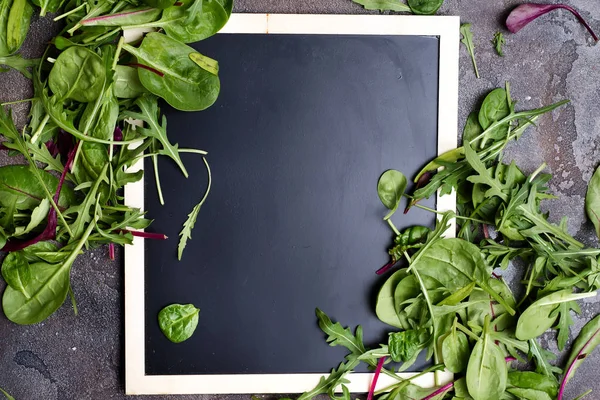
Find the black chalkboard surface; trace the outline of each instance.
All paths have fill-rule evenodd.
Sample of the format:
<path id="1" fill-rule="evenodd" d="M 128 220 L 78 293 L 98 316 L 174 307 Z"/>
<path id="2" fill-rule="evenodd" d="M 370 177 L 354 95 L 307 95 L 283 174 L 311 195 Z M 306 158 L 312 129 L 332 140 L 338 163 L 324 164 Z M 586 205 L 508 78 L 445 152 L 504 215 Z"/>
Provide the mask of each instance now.
<path id="1" fill-rule="evenodd" d="M 384 343 L 387 328 L 374 314 L 375 297 L 383 279 L 374 272 L 389 260 L 386 251 L 393 235 L 382 219 L 386 211 L 377 198 L 376 185 L 380 173 L 393 167 L 410 177 L 437 152 L 437 112 L 439 39 L 431 37 L 221 34 L 193 46 L 219 61 L 222 90 L 216 105 L 204 112 L 186 113 L 163 107 L 169 121 L 168 133 L 172 143 L 207 150 L 213 178 L 211 191 L 180 263 L 176 259 L 177 235 L 186 216 L 203 195 L 208 179 L 201 156 L 190 154 L 182 156 L 191 177 L 186 180 L 174 164 L 163 158 L 159 169 L 166 205 L 159 205 L 150 161 L 146 163 L 145 186 L 146 210 L 155 221 L 150 230 L 167 234 L 169 241 L 145 241 L 146 374 L 151 375 L 325 372 L 340 363 L 345 349 L 328 347 L 313 314 L 316 306 L 346 326 L 363 325 L 366 344 Z M 156 317 L 161 308 L 172 303 L 192 303 L 201 309 L 199 327 L 191 339 L 175 346 L 159 330 Z M 408 214 L 394 217 L 398 226 L 433 223 L 431 214 L 414 209 Z"/>

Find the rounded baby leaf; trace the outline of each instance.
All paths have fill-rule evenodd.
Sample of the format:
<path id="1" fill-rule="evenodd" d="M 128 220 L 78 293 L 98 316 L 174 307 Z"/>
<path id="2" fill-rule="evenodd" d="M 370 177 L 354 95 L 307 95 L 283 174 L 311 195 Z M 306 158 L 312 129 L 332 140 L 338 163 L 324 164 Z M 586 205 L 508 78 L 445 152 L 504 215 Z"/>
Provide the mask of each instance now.
<path id="1" fill-rule="evenodd" d="M 217 33 L 228 21 L 229 15 L 220 2 L 215 0 L 211 1 L 201 0 L 182 0 L 183 5 L 168 8 L 164 11 L 162 20 L 172 21 L 161 25 L 167 35 L 184 43 L 191 43 L 203 40 Z M 201 5 L 201 9 L 197 6 L 199 1 Z"/>
<path id="2" fill-rule="evenodd" d="M 483 131 L 478 119 L 478 112 L 473 112 L 469 114 L 469 115 L 466 121 L 463 131 L 462 137 L 463 141 L 467 140 L 467 141 L 471 142 L 472 146 L 477 146 L 476 142 L 472 141 L 477 138 Z"/>
<path id="3" fill-rule="evenodd" d="M 191 304 L 184 305 L 178 304 L 173 304 L 164 308 L 159 312 L 158 319 L 160 329 L 167 338 L 174 343 L 180 343 L 190 338 L 196 329 L 198 322 L 200 309 L 198 309 Z"/>
<path id="4" fill-rule="evenodd" d="M 421 289 L 419 284 L 417 280 L 414 275 L 408 275 L 397 284 L 395 288 L 394 295 L 394 301 L 396 313 L 399 315 L 406 306 L 406 301 L 417 297 L 421 293 Z"/>
<path id="5" fill-rule="evenodd" d="M 406 277 L 406 273 L 404 269 L 396 272 L 388 278 L 380 290 L 377 298 L 376 307 L 376 315 L 381 321 L 389 325 L 399 328 L 403 328 L 397 315 L 394 300 L 394 296 L 396 287 L 401 280 Z"/>
<path id="6" fill-rule="evenodd" d="M 113 87 L 114 97 L 121 98 L 133 99 L 138 97 L 147 91 L 140 81 L 137 69 L 129 66 L 117 65 L 114 76 L 114 83 Z"/>
<path id="7" fill-rule="evenodd" d="M 465 370 L 469 361 L 470 349 L 468 340 L 465 334 L 454 329 L 442 342 L 442 354 L 444 363 L 448 370 L 454 373 L 459 373 Z"/>
<path id="8" fill-rule="evenodd" d="M 105 66 L 100 56 L 85 47 L 74 46 L 66 49 L 59 56 L 53 66 L 48 79 L 49 85 L 53 93 L 61 99 L 70 99 L 85 103 L 96 100 L 100 95 L 104 85 L 106 74 Z"/>
<path id="9" fill-rule="evenodd" d="M 472 352 L 468 362 L 466 377 L 467 386 L 470 396 L 475 400 L 481 400 L 500 399 L 505 390 L 507 382 L 507 364 L 499 347 L 492 341 L 486 333 L 482 338 L 477 342 Z"/>
<path id="10" fill-rule="evenodd" d="M 377 191 L 380 199 L 384 206 L 390 210 L 396 210 L 401 200 L 407 185 L 407 180 L 403 173 L 396 170 L 386 170 L 381 176 L 378 182 Z"/>
<path id="11" fill-rule="evenodd" d="M 588 217 L 595 227 L 596 234 L 600 239 L 600 166 L 594 173 L 588 185 L 587 191 L 585 199 L 585 206 L 586 212 Z"/>
<path id="12" fill-rule="evenodd" d="M 164 99 L 174 108 L 184 111 L 199 111 L 207 108 L 215 102 L 220 90 L 220 82 L 218 77 L 202 68 L 190 59 L 190 54 L 195 53 L 194 49 L 182 43 L 163 34 L 153 32 L 146 35 L 140 47 L 136 48 L 126 44 L 122 47 L 136 57 L 139 63 L 150 68 L 138 68 L 139 78 L 144 87 L 152 93 Z"/>
<path id="13" fill-rule="evenodd" d="M 553 326 L 558 316 L 554 311 L 563 303 L 583 298 L 596 296 L 596 292 L 586 293 L 572 293 L 572 289 L 565 289 L 551 294 L 541 298 L 530 305 L 521 315 L 518 320 L 515 334 L 518 339 L 523 340 L 528 340 L 538 337 Z"/>
<path id="14" fill-rule="evenodd" d="M 10 252 L 5 258 L 2 264 L 2 276 L 8 285 L 12 288 L 17 291 L 23 292 L 31 280 L 31 270 L 28 262 L 22 252 Z"/>
<path id="15" fill-rule="evenodd" d="M 479 119 L 479 123 L 483 129 L 487 129 L 491 124 L 504 118 L 510 114 L 510 108 L 507 99 L 507 94 L 505 90 L 506 89 L 498 88 L 490 92 L 485 98 L 480 110 L 478 118 Z"/>
<path id="16" fill-rule="evenodd" d="M 57 264 L 39 263 L 31 264 L 31 281 L 21 290 L 16 290 L 10 286 L 5 290 L 2 301 L 3 308 L 4 312 L 8 319 L 15 323 L 22 325 L 34 324 L 43 321 L 56 311 L 65 301 L 68 291 L 70 283 L 70 277 L 71 263 Z"/>
<path id="17" fill-rule="evenodd" d="M 409 5 L 414 14 L 418 14 L 429 15 L 434 14 L 443 4 L 444 0 L 408 0 Z"/>

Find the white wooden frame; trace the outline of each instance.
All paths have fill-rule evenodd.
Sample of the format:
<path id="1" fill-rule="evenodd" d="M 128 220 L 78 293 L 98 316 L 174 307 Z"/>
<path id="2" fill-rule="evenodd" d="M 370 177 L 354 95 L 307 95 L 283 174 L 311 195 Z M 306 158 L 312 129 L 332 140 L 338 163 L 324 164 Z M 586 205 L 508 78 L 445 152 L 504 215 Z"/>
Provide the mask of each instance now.
<path id="1" fill-rule="evenodd" d="M 438 155 L 457 146 L 459 18 L 442 16 L 326 15 L 233 14 L 221 33 L 292 34 L 344 34 L 438 36 L 440 41 L 439 58 L 438 139 Z M 143 239 L 135 237 L 134 244 L 125 248 L 125 333 L 126 393 L 134 395 L 147 394 L 223 394 L 246 393 L 299 393 L 313 388 L 323 374 L 201 375 L 175 375 L 169 376 L 145 375 L 145 317 L 144 244 Z M 125 202 L 131 206 L 144 209 L 144 181 L 125 186 Z M 452 374 L 444 372 L 426 374 L 413 380 L 415 384 L 427 387 L 446 383 L 452 379 Z M 371 383 L 372 373 L 355 373 L 350 376 L 349 389 L 353 392 L 367 392 Z M 438 210 L 455 210 L 455 196 L 437 197 Z M 379 378 L 377 389 L 385 388 L 396 381 L 382 374 Z M 144 166 L 141 161 L 131 169 L 140 169 Z M 410 378 L 414 373 L 402 373 L 401 377 Z"/>

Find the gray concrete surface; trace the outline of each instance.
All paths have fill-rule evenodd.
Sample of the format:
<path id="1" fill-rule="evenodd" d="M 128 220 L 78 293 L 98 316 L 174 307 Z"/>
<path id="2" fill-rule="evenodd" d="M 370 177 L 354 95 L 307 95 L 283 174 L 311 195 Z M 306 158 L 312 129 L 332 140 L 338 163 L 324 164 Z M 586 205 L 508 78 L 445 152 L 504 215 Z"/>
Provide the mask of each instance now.
<path id="1" fill-rule="evenodd" d="M 569 217 L 569 231 L 590 244 L 597 245 L 590 223 L 584 218 L 583 203 L 587 182 L 600 159 L 600 45 L 594 45 L 591 38 L 569 13 L 559 11 L 545 17 L 515 35 L 507 34 L 506 56 L 502 58 L 495 55 L 490 41 L 496 31 L 504 31 L 502 21 L 508 11 L 521 1 L 447 0 L 439 14 L 460 15 L 463 22 L 472 22 L 481 79 L 476 80 L 467 53 L 461 47 L 460 94 L 460 124 L 484 94 L 508 80 L 512 83 L 513 97 L 519 100 L 519 107 L 532 108 L 564 98 L 573 100 L 569 105 L 540 120 L 539 129 L 531 129 L 517 145 L 512 146 L 507 155 L 530 172 L 545 160 L 553 174 L 552 189 L 560 198 L 549 205 L 552 218 L 557 220 L 564 215 Z M 81 314 L 76 318 L 68 305 L 62 308 L 46 322 L 26 327 L 14 325 L 0 314 L 0 384 L 19 400 L 48 400 L 123 399 L 123 263 L 107 261 L 105 249 L 88 252 L 78 259 L 73 269 L 73 286 Z M 236 12 L 305 13 L 363 13 L 362 8 L 347 0 L 237 0 Z M 600 379 L 597 371 L 600 364 L 600 351 L 596 351 L 584 364 L 570 383 L 566 398 L 571 399 L 588 389 L 595 389 L 589 399 L 600 399 Z M 14 72 L 0 74 L 0 102 L 30 97 L 30 83 Z M 45 44 L 52 35 L 52 25 L 48 19 L 34 22 L 25 51 L 28 56 L 39 56 Z M 596 30 L 600 32 L 600 11 L 597 0 L 572 0 L 568 3 L 579 9 Z M 574 334 L 578 333 L 585 321 L 599 312 L 600 308 L 595 299 L 583 304 L 581 317 L 575 317 Z M 162 399 L 249 399 L 250 396 L 155 396 Z M 17 107 L 20 122 L 24 121 L 24 107 Z"/>

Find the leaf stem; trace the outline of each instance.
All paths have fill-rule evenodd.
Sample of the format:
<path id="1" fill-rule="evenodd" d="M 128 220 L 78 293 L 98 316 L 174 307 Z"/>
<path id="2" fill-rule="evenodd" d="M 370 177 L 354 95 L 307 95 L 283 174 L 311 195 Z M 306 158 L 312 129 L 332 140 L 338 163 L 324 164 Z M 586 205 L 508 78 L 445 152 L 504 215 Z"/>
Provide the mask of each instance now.
<path id="1" fill-rule="evenodd" d="M 400 236 L 400 232 L 399 231 L 394 224 L 390 219 L 388 219 L 386 220 L 388 224 L 397 236 Z"/>
<path id="2" fill-rule="evenodd" d="M 75 13 L 86 6 L 87 4 L 85 1 L 84 3 L 77 7 L 73 9 L 54 18 L 53 21 L 56 22 L 74 13 Z"/>

